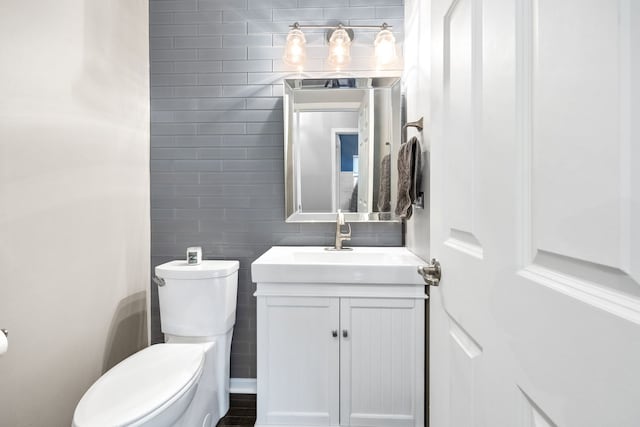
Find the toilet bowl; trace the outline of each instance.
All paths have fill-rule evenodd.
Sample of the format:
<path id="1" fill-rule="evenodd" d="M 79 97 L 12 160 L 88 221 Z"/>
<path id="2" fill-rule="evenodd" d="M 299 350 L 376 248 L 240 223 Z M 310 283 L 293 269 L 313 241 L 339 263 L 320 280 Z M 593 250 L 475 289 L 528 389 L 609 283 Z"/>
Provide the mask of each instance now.
<path id="1" fill-rule="evenodd" d="M 230 348 L 236 310 L 238 261 L 204 261 L 199 265 L 189 265 L 184 261 L 173 261 L 156 267 L 156 275 L 160 278 L 158 290 L 162 330 L 165 335 L 166 344 L 156 344 L 137 352 L 109 370 L 90 387 L 77 405 L 73 419 L 73 427 L 141 426 L 148 427 L 182 426 L 187 427 L 213 427 L 229 408 L 229 370 Z"/>
<path id="2" fill-rule="evenodd" d="M 99 378 L 86 393 L 75 411 L 73 426 L 170 426 L 176 425 L 190 404 L 196 391 L 203 371 L 206 347 L 188 344 L 183 345 L 159 344 L 147 348 L 126 359 Z"/>

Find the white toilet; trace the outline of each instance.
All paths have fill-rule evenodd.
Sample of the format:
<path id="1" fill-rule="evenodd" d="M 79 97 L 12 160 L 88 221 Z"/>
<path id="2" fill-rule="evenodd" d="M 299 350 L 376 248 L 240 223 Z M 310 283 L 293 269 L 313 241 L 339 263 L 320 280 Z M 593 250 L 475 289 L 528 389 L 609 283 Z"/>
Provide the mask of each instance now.
<path id="1" fill-rule="evenodd" d="M 189 427 L 214 427 L 229 409 L 229 380 L 230 348 L 236 310 L 238 261 L 217 261 L 207 260 L 198 265 L 188 265 L 186 261 L 173 261 L 156 267 L 162 331 L 165 335 L 166 344 L 157 344 L 137 352 L 109 370 L 92 385 L 77 405 L 73 420 L 73 427 L 141 426 L 150 427 L 178 426 Z"/>

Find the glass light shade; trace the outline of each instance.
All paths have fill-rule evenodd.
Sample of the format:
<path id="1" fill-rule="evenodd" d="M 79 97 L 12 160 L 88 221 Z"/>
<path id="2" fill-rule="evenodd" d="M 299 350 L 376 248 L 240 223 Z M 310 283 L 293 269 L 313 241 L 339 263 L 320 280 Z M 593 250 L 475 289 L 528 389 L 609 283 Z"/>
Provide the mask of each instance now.
<path id="1" fill-rule="evenodd" d="M 294 28 L 288 33 L 283 61 L 290 65 L 295 65 L 299 66 L 303 64 L 306 58 L 306 40 L 303 33 L 300 29 Z"/>
<path id="2" fill-rule="evenodd" d="M 334 66 L 339 67 L 349 64 L 351 57 L 350 52 L 351 40 L 347 31 L 342 28 L 337 28 L 332 34 L 329 41 L 329 50 L 328 63 Z"/>
<path id="3" fill-rule="evenodd" d="M 374 43 L 375 49 L 375 54 L 378 65 L 385 65 L 393 62 L 396 58 L 396 49 L 395 45 L 396 41 L 391 31 L 386 29 L 382 29 L 377 35 Z"/>

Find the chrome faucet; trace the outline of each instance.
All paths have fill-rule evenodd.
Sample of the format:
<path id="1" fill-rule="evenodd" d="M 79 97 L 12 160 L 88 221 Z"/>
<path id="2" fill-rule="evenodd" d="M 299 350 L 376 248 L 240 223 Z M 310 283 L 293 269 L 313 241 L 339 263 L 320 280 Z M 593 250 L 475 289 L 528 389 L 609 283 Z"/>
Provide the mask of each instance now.
<path id="1" fill-rule="evenodd" d="M 345 223 L 344 215 L 339 208 L 337 214 L 336 223 L 336 227 L 335 246 L 332 248 L 327 248 L 330 250 L 334 250 L 338 251 L 343 250 L 351 250 L 351 248 L 343 248 L 343 241 L 350 240 L 351 236 L 351 228 L 349 223 Z M 349 230 L 345 233 L 342 232 L 342 226 L 346 224 Z"/>

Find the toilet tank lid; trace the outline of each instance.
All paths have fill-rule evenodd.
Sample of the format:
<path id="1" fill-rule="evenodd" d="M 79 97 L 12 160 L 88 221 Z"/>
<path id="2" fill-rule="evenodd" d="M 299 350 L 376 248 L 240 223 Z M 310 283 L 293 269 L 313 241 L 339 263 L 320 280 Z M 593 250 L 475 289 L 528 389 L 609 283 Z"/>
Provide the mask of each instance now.
<path id="1" fill-rule="evenodd" d="M 94 383 L 81 399 L 74 413 L 73 425 L 80 427 L 88 426 L 92 427 L 101 426 L 131 425 L 168 406 L 191 388 L 200 377 L 205 359 L 205 346 L 197 344 L 157 344 L 146 348 L 125 359 L 108 371 Z"/>
<path id="2" fill-rule="evenodd" d="M 188 264 L 183 260 L 175 260 L 155 267 L 155 272 L 158 277 L 162 278 L 190 280 L 191 279 L 201 279 L 223 277 L 228 276 L 236 272 L 239 268 L 239 261 L 215 260 L 203 260 L 201 264 L 195 265 Z"/>

